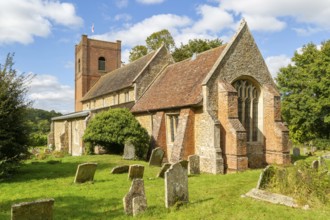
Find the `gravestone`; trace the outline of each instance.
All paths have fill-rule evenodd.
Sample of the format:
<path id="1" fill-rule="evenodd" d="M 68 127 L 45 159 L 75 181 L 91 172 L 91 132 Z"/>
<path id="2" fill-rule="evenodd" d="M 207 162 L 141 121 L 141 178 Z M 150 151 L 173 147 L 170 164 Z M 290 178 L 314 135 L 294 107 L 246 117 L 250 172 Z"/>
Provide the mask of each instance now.
<path id="1" fill-rule="evenodd" d="M 316 152 L 317 148 L 314 146 L 311 147 L 311 152 L 314 153 Z"/>
<path id="2" fill-rule="evenodd" d="M 189 174 L 200 174 L 200 157 L 197 155 L 191 155 L 188 157 L 189 165 L 189 171 L 188 169 Z"/>
<path id="3" fill-rule="evenodd" d="M 124 150 L 123 159 L 130 160 L 134 160 L 135 158 L 135 146 L 131 143 L 125 143 Z"/>
<path id="4" fill-rule="evenodd" d="M 170 168 L 171 164 L 169 163 L 164 163 L 159 172 L 157 176 L 157 177 L 164 178 L 164 175 L 166 171 Z"/>
<path id="5" fill-rule="evenodd" d="M 303 150 L 304 155 L 307 155 L 308 153 L 308 148 L 306 147 L 304 147 Z"/>
<path id="6" fill-rule="evenodd" d="M 87 181 L 93 181 L 95 172 L 97 167 L 97 163 L 83 163 L 78 165 L 74 182 L 77 183 L 83 183 Z"/>
<path id="7" fill-rule="evenodd" d="M 187 174 L 188 176 L 188 163 L 190 163 L 186 160 L 180 160 L 179 163 L 180 163 L 182 167 L 185 171 Z"/>
<path id="8" fill-rule="evenodd" d="M 311 165 L 312 169 L 318 170 L 319 166 L 319 161 L 318 160 L 314 160 Z"/>
<path id="9" fill-rule="evenodd" d="M 144 211 L 147 207 L 147 202 L 145 194 L 144 186 L 144 182 L 143 179 L 133 179 L 129 192 L 127 193 L 123 199 L 124 210 L 126 214 L 131 215 L 135 215 L 139 213 Z"/>
<path id="10" fill-rule="evenodd" d="M 166 208 L 168 208 L 176 204 L 177 203 L 186 203 L 189 201 L 188 198 L 189 197 L 188 192 L 188 178 L 187 173 L 181 165 L 179 161 L 178 163 L 172 164 L 170 168 L 165 172 L 165 204 Z"/>
<path id="11" fill-rule="evenodd" d="M 11 210 L 11 219 L 14 220 L 52 220 L 53 218 L 53 209 L 54 199 L 40 199 L 42 200 L 38 200 L 31 202 L 25 202 L 12 205 Z"/>
<path id="12" fill-rule="evenodd" d="M 159 147 L 158 147 L 154 149 L 153 148 L 149 162 L 149 165 L 157 166 L 161 166 L 164 155 L 164 151 Z"/>
<path id="13" fill-rule="evenodd" d="M 325 159 L 330 159 L 330 154 L 328 154 L 326 155 L 321 156 Z"/>
<path id="14" fill-rule="evenodd" d="M 120 165 L 122 166 L 118 166 L 114 167 L 111 171 L 111 174 L 117 174 L 128 173 L 129 169 L 129 165 Z"/>
<path id="15" fill-rule="evenodd" d="M 320 156 L 318 157 L 319 165 L 320 167 L 324 167 L 327 168 L 327 165 L 325 160 L 324 157 Z"/>
<path id="16" fill-rule="evenodd" d="M 130 165 L 129 167 L 128 178 L 132 180 L 132 179 L 136 179 L 137 178 L 142 179 L 144 174 L 144 167 L 143 165 L 135 164 L 134 165 Z"/>
<path id="17" fill-rule="evenodd" d="M 293 147 L 293 156 L 297 157 L 300 156 L 300 148 L 295 147 L 294 149 Z"/>
<path id="18" fill-rule="evenodd" d="M 268 166 L 265 167 L 267 168 L 264 168 L 259 177 L 259 178 L 256 189 L 264 189 L 267 185 L 271 179 L 275 174 L 275 169 L 272 165 L 268 165 Z"/>

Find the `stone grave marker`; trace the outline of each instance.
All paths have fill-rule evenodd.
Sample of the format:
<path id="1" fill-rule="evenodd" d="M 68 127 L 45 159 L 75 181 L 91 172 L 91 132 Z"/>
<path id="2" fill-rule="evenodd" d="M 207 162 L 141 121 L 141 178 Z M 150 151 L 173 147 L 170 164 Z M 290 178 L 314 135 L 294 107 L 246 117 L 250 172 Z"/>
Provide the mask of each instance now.
<path id="1" fill-rule="evenodd" d="M 53 211 L 54 199 L 50 198 L 52 199 L 44 199 L 38 200 L 31 202 L 25 202 L 12 205 L 11 210 L 11 219 L 14 220 L 52 220 L 53 218 Z"/>
<path id="2" fill-rule="evenodd" d="M 300 156 L 300 148 L 295 147 L 294 149 L 293 147 L 293 156 L 297 157 Z"/>
<path id="3" fill-rule="evenodd" d="M 157 166 L 161 166 L 162 165 L 162 161 L 164 156 L 164 151 L 159 147 L 158 147 L 154 149 L 153 148 L 149 162 L 149 165 Z"/>
<path id="4" fill-rule="evenodd" d="M 144 167 L 143 165 L 135 164 L 134 165 L 130 165 L 129 168 L 128 177 L 130 180 L 135 179 L 137 178 L 142 179 L 144 174 Z"/>
<path id="5" fill-rule="evenodd" d="M 320 156 L 318 158 L 319 165 L 320 167 L 324 167 L 327 168 L 327 165 L 324 157 Z"/>
<path id="6" fill-rule="evenodd" d="M 157 176 L 157 177 L 164 178 L 165 172 L 170 168 L 171 164 L 169 163 L 164 163 L 159 172 Z"/>
<path id="7" fill-rule="evenodd" d="M 259 177 L 259 178 L 256 189 L 264 189 L 267 184 L 268 184 L 271 179 L 275 174 L 275 170 L 273 166 L 271 165 L 269 165 L 264 168 L 264 169 L 261 173 Z"/>
<path id="8" fill-rule="evenodd" d="M 187 173 L 179 162 L 178 163 L 172 164 L 170 168 L 165 172 L 165 204 L 166 208 L 168 208 L 174 205 L 179 202 L 180 203 L 185 203 L 189 202 L 188 187 L 188 178 Z"/>
<path id="9" fill-rule="evenodd" d="M 93 181 L 95 172 L 97 167 L 97 163 L 83 163 L 78 165 L 74 182 L 77 183 L 83 183 L 87 181 Z"/>
<path id="10" fill-rule="evenodd" d="M 200 174 L 200 157 L 197 155 L 192 155 L 188 156 L 189 165 L 188 170 L 189 168 L 188 173 L 191 174 Z"/>
<path id="11" fill-rule="evenodd" d="M 312 169 L 318 170 L 319 166 L 319 161 L 318 160 L 314 160 L 311 165 Z"/>
<path id="12" fill-rule="evenodd" d="M 135 154 L 135 146 L 131 143 L 125 143 L 124 150 L 123 159 L 130 160 L 134 160 L 136 155 Z"/>
<path id="13" fill-rule="evenodd" d="M 120 165 L 122 166 L 118 166 L 114 167 L 111 171 L 111 174 L 117 174 L 128 173 L 129 169 L 129 165 Z"/>
<path id="14" fill-rule="evenodd" d="M 147 199 L 146 199 L 144 187 L 144 183 L 143 179 L 133 179 L 129 192 L 127 193 L 123 199 L 124 210 L 126 214 L 131 215 L 133 214 L 134 216 L 139 213 L 143 212 L 147 207 Z"/>
<path id="15" fill-rule="evenodd" d="M 308 153 L 308 148 L 306 147 L 304 147 L 303 150 L 304 155 L 307 155 Z"/>

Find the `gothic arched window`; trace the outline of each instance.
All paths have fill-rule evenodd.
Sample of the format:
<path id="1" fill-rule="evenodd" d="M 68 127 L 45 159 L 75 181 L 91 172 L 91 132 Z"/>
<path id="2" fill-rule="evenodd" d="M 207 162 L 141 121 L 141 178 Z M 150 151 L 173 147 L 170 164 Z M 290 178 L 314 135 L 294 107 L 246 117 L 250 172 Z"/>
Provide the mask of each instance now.
<path id="1" fill-rule="evenodd" d="M 98 70 L 101 71 L 105 71 L 105 63 L 106 61 L 104 57 L 99 57 L 98 62 Z"/>
<path id="2" fill-rule="evenodd" d="M 238 93 L 238 116 L 240 121 L 244 127 L 246 131 L 247 135 L 247 141 L 249 142 L 254 141 L 258 141 L 258 106 L 259 92 L 255 85 L 251 82 L 247 80 L 238 80 L 233 83 L 233 85 Z"/>

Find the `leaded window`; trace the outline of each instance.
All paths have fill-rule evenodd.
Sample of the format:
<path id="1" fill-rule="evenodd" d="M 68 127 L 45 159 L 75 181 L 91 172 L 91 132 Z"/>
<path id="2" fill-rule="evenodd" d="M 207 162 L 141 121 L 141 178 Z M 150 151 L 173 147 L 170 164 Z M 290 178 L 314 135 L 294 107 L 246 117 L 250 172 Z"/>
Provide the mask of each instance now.
<path id="1" fill-rule="evenodd" d="M 247 80 L 238 80 L 233 83 L 233 85 L 238 93 L 238 116 L 240 121 L 244 127 L 246 131 L 247 135 L 247 141 L 258 141 L 258 106 L 259 92 L 255 85 L 251 82 Z"/>
<path id="2" fill-rule="evenodd" d="M 106 61 L 104 57 L 99 57 L 98 62 L 98 70 L 101 71 L 105 71 L 105 63 Z"/>

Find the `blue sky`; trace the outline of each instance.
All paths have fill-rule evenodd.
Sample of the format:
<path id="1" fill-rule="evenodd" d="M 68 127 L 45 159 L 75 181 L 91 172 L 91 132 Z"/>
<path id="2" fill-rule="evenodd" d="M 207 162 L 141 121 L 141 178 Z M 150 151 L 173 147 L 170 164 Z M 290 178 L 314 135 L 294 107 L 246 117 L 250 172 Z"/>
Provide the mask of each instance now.
<path id="1" fill-rule="evenodd" d="M 36 75 L 30 84 L 28 97 L 34 101 L 34 107 L 66 113 L 73 111 L 74 93 L 74 45 L 80 41 L 82 34 L 86 34 L 91 38 L 113 41 L 122 40 L 122 60 L 127 63 L 130 48 L 139 44 L 143 44 L 146 37 L 152 33 L 165 28 L 169 30 L 174 38 L 177 46 L 194 38 L 212 39 L 217 38 L 228 41 L 235 32 L 241 19 L 245 19 L 267 64 L 270 71 L 274 77 L 279 68 L 288 64 L 295 51 L 310 42 L 317 44 L 329 39 L 330 25 L 329 21 L 330 13 L 330 0 L 324 0 L 203 0 L 77 0 L 12 0 L 0 2 L 0 63 L 3 63 L 7 53 L 15 53 L 15 67 L 19 72 L 32 73 Z M 94 34 L 90 31 L 94 23 Z"/>

